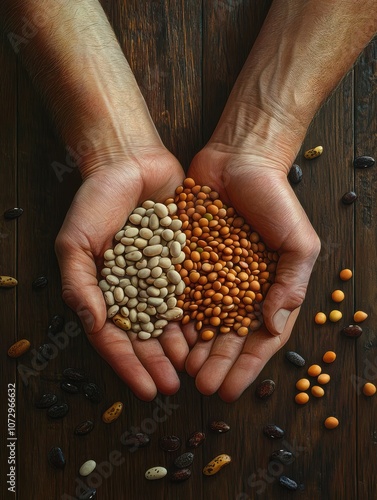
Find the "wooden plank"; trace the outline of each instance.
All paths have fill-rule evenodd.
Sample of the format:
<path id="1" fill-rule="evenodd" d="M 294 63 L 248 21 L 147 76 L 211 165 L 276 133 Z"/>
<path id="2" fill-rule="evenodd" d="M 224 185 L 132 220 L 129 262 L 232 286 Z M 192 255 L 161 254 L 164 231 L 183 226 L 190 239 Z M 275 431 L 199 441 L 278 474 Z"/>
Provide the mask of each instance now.
<path id="1" fill-rule="evenodd" d="M 376 220 L 377 212 L 375 189 L 377 178 L 377 171 L 375 166 L 366 170 L 355 170 L 355 190 L 358 195 L 358 199 L 355 204 L 355 220 L 356 224 L 355 243 L 355 277 L 354 281 L 355 291 L 354 309 L 366 311 L 370 316 L 362 326 L 364 333 L 357 342 L 357 371 L 351 374 L 354 393 L 357 400 L 358 440 L 357 458 L 359 463 L 358 472 L 358 490 L 359 498 L 374 498 L 377 493 L 377 488 L 374 476 L 375 449 L 377 436 L 376 418 L 377 414 L 377 403 L 375 398 L 367 398 L 361 392 L 361 386 L 367 381 L 376 384 L 377 377 L 376 338 L 374 327 L 374 319 L 377 313 L 376 299 L 377 295 L 377 276 L 376 272 L 377 252 L 376 248 L 377 242 Z M 377 133 L 376 102 L 377 89 L 376 76 L 376 61 L 377 39 L 374 39 L 364 51 L 355 69 L 355 156 L 366 155 L 376 156 L 376 137 Z M 352 161 L 348 168 L 352 171 Z"/>
<path id="2" fill-rule="evenodd" d="M 109 15 L 121 45 L 148 105 L 152 118 L 165 145 L 180 161 L 186 170 L 194 153 L 199 149 L 201 140 L 201 4 L 183 0 L 166 0 L 162 2 L 124 2 L 120 0 L 112 4 Z"/>
<path id="3" fill-rule="evenodd" d="M 6 38 L 1 36 L 0 43 L 0 66 L 2 70 L 2 76 L 0 80 L 0 114 L 2 118 L 0 124 L 0 175 L 2 190 L 0 201 L 0 275 L 6 275 L 17 276 L 17 263 L 16 248 L 17 242 L 18 220 L 5 220 L 2 212 L 23 203 L 18 197 L 17 186 L 17 158 L 16 143 L 17 139 L 16 118 L 17 102 L 14 90 L 17 86 L 17 66 L 13 52 Z M 15 498 L 14 494 L 11 489 L 13 477 L 7 474 L 13 474 L 17 480 L 18 469 L 10 469 L 19 465 L 19 448 L 16 440 L 12 441 L 7 438 L 17 437 L 18 429 L 13 428 L 14 423 L 13 404 L 15 405 L 16 418 L 21 403 L 17 396 L 16 378 L 17 361 L 7 357 L 7 351 L 10 345 L 18 339 L 16 315 L 17 288 L 12 289 L 0 289 L 0 330 L 2 334 L 0 339 L 1 351 L 1 379 L 2 409 L 0 417 L 0 440 L 2 448 L 0 455 L 0 468 L 2 472 L 2 493 L 4 499 Z M 16 464 L 12 463 L 11 451 L 16 453 Z M 9 456 L 11 463 L 7 462 Z M 16 432 L 13 437 L 12 432 Z"/>
<path id="4" fill-rule="evenodd" d="M 203 139 L 204 143 L 208 141 L 219 119 L 233 85 L 247 57 L 258 34 L 271 4 L 271 0 L 267 0 L 248 2 L 243 2 L 239 0 L 209 0 L 204 2 L 203 29 Z"/>

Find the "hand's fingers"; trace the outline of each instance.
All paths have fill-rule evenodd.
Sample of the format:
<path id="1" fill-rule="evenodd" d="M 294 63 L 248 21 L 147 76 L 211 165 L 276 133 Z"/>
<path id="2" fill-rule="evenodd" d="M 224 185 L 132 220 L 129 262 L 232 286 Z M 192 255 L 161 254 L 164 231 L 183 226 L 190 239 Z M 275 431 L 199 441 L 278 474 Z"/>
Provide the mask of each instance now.
<path id="1" fill-rule="evenodd" d="M 219 388 L 230 370 L 236 361 L 242 350 L 245 341 L 245 337 L 241 337 L 232 332 L 228 334 L 219 334 L 214 341 L 208 357 L 203 364 L 196 376 L 196 385 L 199 391 L 206 395 L 210 395 L 216 392 Z M 191 361 L 193 366 L 196 361 L 195 357 L 199 359 L 208 348 L 198 343 L 198 351 L 195 352 L 196 346 L 191 353 L 195 361 Z"/>
<path id="2" fill-rule="evenodd" d="M 313 243 L 308 245 L 304 251 L 283 251 L 279 259 L 276 271 L 275 282 L 270 288 L 263 304 L 263 316 L 265 324 L 270 333 L 277 335 L 281 334 L 292 311 L 301 305 L 305 297 L 306 292 L 312 269 L 319 252 L 319 241 L 317 237 L 313 237 Z"/>
<path id="3" fill-rule="evenodd" d="M 152 400 L 156 396 L 157 390 L 156 385 L 148 372 L 136 356 L 131 342 L 127 334 L 110 323 L 106 323 L 102 330 L 87 337 L 98 352 L 109 364 L 123 381 L 127 384 L 137 397 L 146 401 Z"/>
<path id="4" fill-rule="evenodd" d="M 80 318 L 87 333 L 97 332 L 103 328 L 106 320 L 106 307 L 102 293 L 98 286 L 96 277 L 97 271 L 93 258 L 90 253 L 86 253 L 73 242 L 71 243 L 67 237 L 59 235 L 55 246 L 61 272 L 62 284 L 62 295 L 63 299 L 77 314 Z"/>
<path id="5" fill-rule="evenodd" d="M 186 370 L 189 375 L 195 378 L 203 365 L 207 360 L 210 355 L 213 345 L 215 341 L 215 337 L 209 341 L 204 341 L 200 339 L 196 335 L 197 341 L 195 345 L 194 345 L 187 358 L 186 363 Z"/>
<path id="6" fill-rule="evenodd" d="M 131 335 L 133 338 L 131 342 L 135 354 L 153 380 L 159 392 L 169 395 L 177 392 L 180 386 L 180 380 L 174 367 L 166 356 L 158 339 L 148 339 L 147 341 L 138 339 L 135 334 Z"/>
<path id="7" fill-rule="evenodd" d="M 283 332 L 280 336 L 272 336 L 263 326 L 259 331 L 249 334 L 246 341 L 242 352 L 227 375 L 219 390 L 219 394 L 222 399 L 227 402 L 232 402 L 239 398 L 244 391 L 257 377 L 267 362 L 288 340 L 294 324 L 299 313 L 299 308 L 292 312 L 290 316 Z"/>
<path id="8" fill-rule="evenodd" d="M 182 330 L 183 332 L 188 345 L 190 348 L 194 347 L 197 341 L 198 341 L 199 335 L 198 331 L 195 329 L 195 325 L 194 321 L 191 321 L 185 325 L 182 325 Z"/>
<path id="9" fill-rule="evenodd" d="M 167 357 L 171 362 L 177 371 L 183 371 L 185 366 L 186 359 L 189 352 L 189 348 L 182 331 L 179 323 L 171 322 L 164 328 L 164 332 L 158 339 Z"/>

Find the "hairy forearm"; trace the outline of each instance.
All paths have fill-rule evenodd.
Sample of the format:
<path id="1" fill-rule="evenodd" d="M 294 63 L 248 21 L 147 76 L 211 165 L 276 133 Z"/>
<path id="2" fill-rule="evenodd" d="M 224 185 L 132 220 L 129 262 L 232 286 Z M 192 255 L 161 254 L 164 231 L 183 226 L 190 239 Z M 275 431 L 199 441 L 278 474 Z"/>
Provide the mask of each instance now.
<path id="1" fill-rule="evenodd" d="M 373 36 L 377 29 L 377 17 L 375 0 L 275 0 L 272 5 L 261 31 L 233 89 L 219 124 L 212 138 L 213 142 L 226 143 L 230 146 L 243 147 L 257 138 L 270 142 L 271 147 L 280 147 L 282 143 L 287 145 L 287 161 L 293 160 L 305 135 L 308 126 L 321 105 L 351 67 L 359 54 Z"/>
<path id="2" fill-rule="evenodd" d="M 99 161 L 101 156 L 123 154 L 138 147 L 142 148 L 161 144 L 132 72 L 116 40 L 113 32 L 98 0 L 1 0 L 0 15 L 4 29 L 14 48 L 19 54 L 53 115 L 57 127 L 68 147 L 73 149 L 83 137 L 90 146 L 77 159 L 84 175 Z"/>

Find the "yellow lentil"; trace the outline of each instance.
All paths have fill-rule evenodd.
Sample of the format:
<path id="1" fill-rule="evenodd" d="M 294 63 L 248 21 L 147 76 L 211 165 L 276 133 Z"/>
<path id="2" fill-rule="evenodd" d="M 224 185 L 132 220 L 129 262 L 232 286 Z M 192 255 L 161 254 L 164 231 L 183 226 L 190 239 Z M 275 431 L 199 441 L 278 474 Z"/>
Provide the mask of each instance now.
<path id="1" fill-rule="evenodd" d="M 332 322 L 337 322 L 342 318 L 342 314 L 341 311 L 337 310 L 332 310 L 329 314 L 329 320 Z"/>

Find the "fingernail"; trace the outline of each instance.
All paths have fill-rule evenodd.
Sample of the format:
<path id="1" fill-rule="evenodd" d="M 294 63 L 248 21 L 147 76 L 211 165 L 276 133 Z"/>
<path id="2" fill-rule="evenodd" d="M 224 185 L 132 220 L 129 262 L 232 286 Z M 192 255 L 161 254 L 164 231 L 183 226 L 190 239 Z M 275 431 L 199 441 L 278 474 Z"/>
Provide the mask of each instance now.
<path id="1" fill-rule="evenodd" d="M 291 313 L 291 311 L 285 309 L 281 309 L 277 311 L 273 317 L 273 324 L 275 329 L 278 333 L 279 334 L 283 333 L 285 327 L 289 317 Z"/>
<path id="2" fill-rule="evenodd" d="M 85 309 L 84 310 L 78 311 L 77 314 L 79 316 L 82 323 L 84 327 L 86 333 L 89 334 L 91 333 L 94 327 L 95 319 L 93 315 L 89 310 Z"/>

